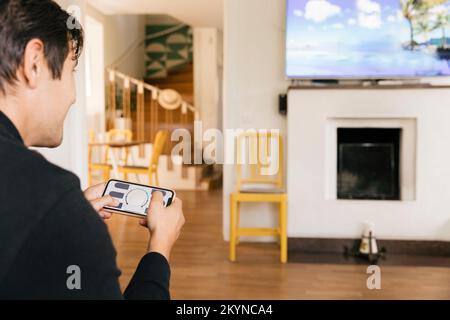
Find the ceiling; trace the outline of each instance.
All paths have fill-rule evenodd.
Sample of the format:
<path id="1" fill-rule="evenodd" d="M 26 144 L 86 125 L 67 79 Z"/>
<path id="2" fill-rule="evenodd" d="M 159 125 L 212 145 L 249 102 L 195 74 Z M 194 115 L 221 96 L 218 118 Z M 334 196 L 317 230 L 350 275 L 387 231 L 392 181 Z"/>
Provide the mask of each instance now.
<path id="1" fill-rule="evenodd" d="M 98 10 L 105 14 L 167 14 L 177 19 L 194 27 L 211 27 L 223 29 L 223 0 L 136 0 L 87 0 L 87 2 Z"/>

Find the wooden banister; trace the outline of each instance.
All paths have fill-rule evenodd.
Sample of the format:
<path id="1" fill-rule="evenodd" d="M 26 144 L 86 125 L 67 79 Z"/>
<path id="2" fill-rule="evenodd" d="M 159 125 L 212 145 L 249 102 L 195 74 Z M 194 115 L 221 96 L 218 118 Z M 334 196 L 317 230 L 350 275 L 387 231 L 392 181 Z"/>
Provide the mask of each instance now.
<path id="1" fill-rule="evenodd" d="M 118 106 L 116 97 L 117 87 L 122 87 L 122 116 L 127 119 L 131 119 L 133 136 L 138 140 L 150 143 L 153 141 L 158 130 L 165 129 L 170 133 L 175 128 L 185 128 L 189 130 L 193 133 L 194 121 L 200 117 L 197 109 L 189 103 L 183 100 L 179 108 L 172 110 L 166 109 L 158 103 L 158 99 L 161 89 L 112 69 L 107 69 L 109 81 L 107 87 L 108 102 L 107 109 L 107 130 L 114 129 L 114 121 L 117 115 Z M 169 138 L 164 154 L 169 154 L 173 146 Z M 142 158 L 144 155 L 144 147 L 142 145 L 139 154 Z M 132 94 L 132 86 L 136 87 L 136 95 Z M 131 108 L 134 104 L 135 108 Z"/>

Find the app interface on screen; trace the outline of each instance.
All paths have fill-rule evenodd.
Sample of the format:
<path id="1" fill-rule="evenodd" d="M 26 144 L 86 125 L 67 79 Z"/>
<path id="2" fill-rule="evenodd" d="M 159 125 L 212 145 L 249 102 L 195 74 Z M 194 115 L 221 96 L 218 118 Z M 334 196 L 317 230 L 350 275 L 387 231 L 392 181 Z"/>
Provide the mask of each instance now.
<path id="1" fill-rule="evenodd" d="M 105 195 L 110 195 L 114 198 L 120 201 L 119 205 L 115 207 L 109 207 L 144 215 L 146 215 L 146 211 L 149 205 L 151 198 L 153 192 L 158 191 L 163 193 L 163 198 L 164 206 L 167 206 L 168 201 L 173 193 L 167 191 L 149 187 L 131 184 L 125 182 L 111 181 L 108 185 L 105 191 Z"/>

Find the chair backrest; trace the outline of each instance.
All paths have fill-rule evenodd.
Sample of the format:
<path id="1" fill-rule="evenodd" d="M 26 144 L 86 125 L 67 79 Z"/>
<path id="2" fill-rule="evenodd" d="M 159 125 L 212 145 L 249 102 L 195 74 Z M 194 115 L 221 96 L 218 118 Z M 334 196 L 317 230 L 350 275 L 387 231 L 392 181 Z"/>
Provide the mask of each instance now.
<path id="1" fill-rule="evenodd" d="M 97 133 L 93 130 L 95 129 L 89 129 L 88 132 L 88 159 L 89 163 L 96 163 L 101 162 L 101 160 L 105 158 L 105 154 L 101 152 L 103 151 L 104 147 L 100 147 L 98 146 L 94 148 L 91 144 L 97 142 Z"/>
<path id="2" fill-rule="evenodd" d="M 124 141 L 128 142 L 132 141 L 133 134 L 131 130 L 127 129 L 110 129 L 106 134 L 106 139 L 108 142 L 117 141 Z"/>
<path id="3" fill-rule="evenodd" d="M 149 168 L 151 169 L 155 169 L 158 167 L 159 159 L 160 156 L 162 152 L 168 136 L 168 131 L 163 130 L 159 130 L 156 134 L 152 149 L 152 155 L 151 155 Z"/>
<path id="4" fill-rule="evenodd" d="M 93 155 L 91 143 L 94 143 L 95 141 L 95 132 L 93 129 L 89 129 L 88 134 L 88 162 L 91 163 L 93 162 Z"/>
<path id="5" fill-rule="evenodd" d="M 109 142 L 115 142 L 113 141 L 121 142 L 125 141 L 126 142 L 131 142 L 133 137 L 133 134 L 131 130 L 127 129 L 110 129 L 106 134 L 106 141 Z M 128 159 L 128 148 L 124 148 L 120 150 L 120 158 L 119 160 L 124 162 L 126 163 Z M 106 147 L 105 153 L 104 156 L 104 162 L 106 163 L 108 159 L 109 155 L 109 147 Z"/>
<path id="6" fill-rule="evenodd" d="M 238 191 L 244 184 L 267 184 L 279 188 L 283 188 L 283 157 L 282 138 L 278 132 L 266 131 L 248 131 L 238 135 L 236 142 L 236 184 Z"/>
<path id="7" fill-rule="evenodd" d="M 95 138 L 96 134 L 94 130 L 93 129 L 89 129 L 88 132 L 88 139 L 89 143 L 94 143 L 96 139 Z"/>

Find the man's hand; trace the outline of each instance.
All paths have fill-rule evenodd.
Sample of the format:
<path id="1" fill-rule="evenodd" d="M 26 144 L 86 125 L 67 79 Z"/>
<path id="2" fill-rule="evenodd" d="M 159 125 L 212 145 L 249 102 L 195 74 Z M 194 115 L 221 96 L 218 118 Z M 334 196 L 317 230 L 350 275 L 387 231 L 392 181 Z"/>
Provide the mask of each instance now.
<path id="1" fill-rule="evenodd" d="M 178 238 L 185 221 L 182 209 L 182 201 L 176 197 L 170 206 L 164 208 L 163 199 L 163 194 L 160 192 L 153 192 L 150 205 L 147 211 L 147 219 L 140 219 L 140 224 L 149 228 L 151 235 L 149 247 L 149 252 L 157 252 L 163 255 L 168 261 L 172 247 Z"/>
<path id="2" fill-rule="evenodd" d="M 101 218 L 105 219 L 109 219 L 113 215 L 109 212 L 102 209 L 105 206 L 115 206 L 119 205 L 119 201 L 108 195 L 102 197 L 102 194 L 106 186 L 106 183 L 103 183 L 90 187 L 83 192 L 86 198 L 91 204 L 96 211 L 97 211 Z"/>

